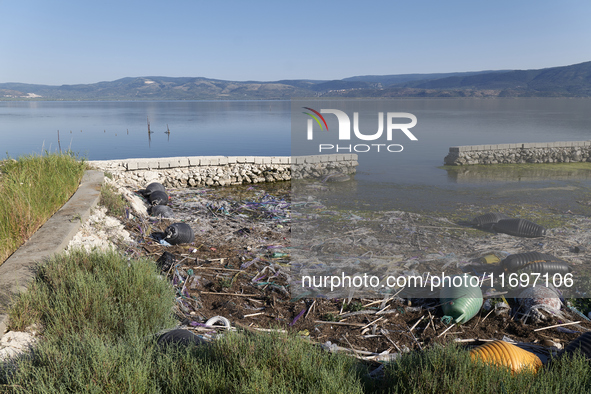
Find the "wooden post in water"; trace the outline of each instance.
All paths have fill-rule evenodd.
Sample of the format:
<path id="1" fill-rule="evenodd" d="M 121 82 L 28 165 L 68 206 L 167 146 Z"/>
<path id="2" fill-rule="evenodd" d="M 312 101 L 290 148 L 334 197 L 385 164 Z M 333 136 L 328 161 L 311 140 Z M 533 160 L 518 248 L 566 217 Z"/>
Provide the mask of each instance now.
<path id="1" fill-rule="evenodd" d="M 61 146 L 60 139 L 59 130 L 57 130 L 58 140 L 58 145 L 60 153 L 62 152 L 61 150 Z"/>

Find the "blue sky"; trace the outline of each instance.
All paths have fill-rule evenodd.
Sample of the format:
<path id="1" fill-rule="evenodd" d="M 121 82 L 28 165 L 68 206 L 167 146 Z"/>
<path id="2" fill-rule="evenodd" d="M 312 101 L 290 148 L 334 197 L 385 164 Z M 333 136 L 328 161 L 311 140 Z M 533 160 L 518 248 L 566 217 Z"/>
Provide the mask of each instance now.
<path id="1" fill-rule="evenodd" d="M 418 73 L 512 69 L 533 69 L 573 64 L 591 60 L 591 2 L 587 1 L 429 1 L 184 1 L 82 1 L 0 0 L 0 82 L 18 82 L 57 85 L 109 81 L 130 76 L 197 76 L 229 80 L 338 79 L 356 75 Z"/>

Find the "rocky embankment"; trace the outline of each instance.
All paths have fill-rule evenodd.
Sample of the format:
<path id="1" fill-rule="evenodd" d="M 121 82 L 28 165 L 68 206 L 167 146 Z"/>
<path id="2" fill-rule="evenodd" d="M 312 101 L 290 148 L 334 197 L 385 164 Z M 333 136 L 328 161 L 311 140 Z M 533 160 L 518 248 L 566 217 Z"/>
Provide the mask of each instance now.
<path id="1" fill-rule="evenodd" d="M 544 163 L 566 163 L 591 161 L 591 141 L 569 141 L 568 142 L 530 143 L 489 145 L 464 146 L 451 147 L 448 154 L 443 161 L 447 165 L 503 164 Z"/>
<path id="2" fill-rule="evenodd" d="M 90 161 L 89 164 L 110 174 L 112 178 L 123 186 L 134 188 L 141 188 L 150 183 L 157 181 L 168 187 L 182 188 L 189 187 L 226 186 L 287 181 L 291 179 L 328 176 L 332 174 L 354 174 L 358 163 L 356 154 L 333 154 L 291 157 L 226 157 L 222 156 L 137 159 L 98 161 Z"/>

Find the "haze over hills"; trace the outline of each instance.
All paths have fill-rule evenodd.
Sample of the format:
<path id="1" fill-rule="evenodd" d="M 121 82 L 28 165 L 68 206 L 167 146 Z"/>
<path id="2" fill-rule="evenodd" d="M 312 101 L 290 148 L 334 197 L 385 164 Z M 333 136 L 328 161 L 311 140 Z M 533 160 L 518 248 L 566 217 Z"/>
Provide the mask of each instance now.
<path id="1" fill-rule="evenodd" d="M 165 100 L 282 99 L 313 97 L 591 97 L 591 61 L 574 65 L 533 70 L 511 70 L 426 74 L 372 75 L 351 77 L 339 80 L 283 80 L 271 82 L 247 81 L 231 81 L 194 77 L 128 77 L 113 81 L 88 84 L 54 86 L 19 83 L 0 83 L 0 99 L 7 100 L 31 99 L 52 100 Z"/>

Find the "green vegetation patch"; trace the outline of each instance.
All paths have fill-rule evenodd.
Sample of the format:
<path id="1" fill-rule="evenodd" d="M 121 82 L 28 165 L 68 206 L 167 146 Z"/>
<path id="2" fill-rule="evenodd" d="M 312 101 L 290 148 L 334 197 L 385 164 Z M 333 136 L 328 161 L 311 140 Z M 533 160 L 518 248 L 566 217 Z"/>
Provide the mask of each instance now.
<path id="1" fill-rule="evenodd" d="M 154 262 L 146 259 L 132 260 L 114 251 L 89 253 L 74 250 L 70 255 L 56 256 L 40 267 L 36 279 L 28 290 L 20 295 L 10 313 L 11 329 L 21 329 L 33 323 L 40 324 L 42 334 L 35 350 L 25 357 L 0 363 L 0 386 L 3 393 L 190 393 L 423 393 L 446 392 L 478 393 L 529 392 L 543 393 L 591 391 L 591 365 L 580 355 L 553 361 L 551 368 L 545 366 L 537 373 L 512 373 L 508 370 L 472 361 L 467 349 L 454 344 L 435 345 L 425 350 L 403 354 L 395 361 L 386 364 L 381 377 L 370 378 L 368 372 L 378 368 L 374 363 L 367 364 L 349 355 L 329 353 L 295 335 L 238 333 L 228 332 L 209 344 L 163 348 L 155 343 L 159 329 L 175 326 L 172 316 L 174 296 L 172 287 L 158 275 Z"/>
<path id="2" fill-rule="evenodd" d="M 2 200 L 0 207 L 0 255 L 0 262 L 4 261 L 66 202 L 77 189 L 84 172 L 86 165 L 70 152 L 51 154 L 47 152 L 43 155 L 34 155 L 21 157 L 17 160 L 10 159 L 0 162 L 0 193 Z"/>
<path id="3" fill-rule="evenodd" d="M 386 365 L 383 386 L 385 392 L 392 393 L 514 393 L 522 392 L 539 393 L 556 393 L 569 392 L 584 393 L 591 391 L 591 365 L 578 353 L 573 358 L 566 357 L 554 360 L 551 368 L 543 367 L 537 374 L 526 372 L 513 374 L 507 369 L 488 365 L 481 362 L 473 362 L 468 351 L 454 344 L 449 344 L 444 347 L 437 345 L 422 352 L 414 352 L 404 355 L 396 362 Z"/>
<path id="4" fill-rule="evenodd" d="M 28 357 L 21 358 L 12 366 L 6 364 L 2 365 L 3 376 L 0 376 L 0 391 L 8 393 L 37 393 L 42 394 L 63 393 L 159 393 L 158 388 L 153 386 L 149 376 L 153 373 L 150 361 L 153 357 L 155 348 L 153 340 L 143 339 L 137 336 L 127 336 L 118 340 L 104 341 L 91 333 L 69 332 L 58 338 L 51 336 L 38 343 L 34 352 Z"/>
<path id="5" fill-rule="evenodd" d="M 587 173 L 591 171 L 591 162 L 574 162 L 570 163 L 532 163 L 510 164 L 479 164 L 459 166 L 454 166 L 446 165 L 438 167 L 438 168 L 454 172 L 463 172 L 467 169 L 475 171 L 480 171 L 492 174 L 497 173 L 503 173 L 506 171 L 514 171 L 514 175 L 522 175 L 525 173 L 536 173 L 541 170 L 551 173 L 564 174 L 570 174 L 574 172 L 581 171 Z"/>
<path id="6" fill-rule="evenodd" d="M 27 292 L 20 294 L 9 314 L 11 330 L 22 330 L 33 323 L 40 324 L 44 329 L 44 335 L 59 337 L 68 333 L 82 333 L 112 340 L 133 333 L 145 335 L 173 325 L 172 310 L 174 303 L 174 293 L 170 285 L 157 274 L 157 269 L 153 261 L 145 259 L 135 260 L 128 259 L 114 251 L 86 253 L 76 249 L 68 255 L 58 255 L 39 267 L 37 275 Z"/>
<path id="7" fill-rule="evenodd" d="M 100 205 L 107 207 L 107 214 L 111 216 L 120 217 L 124 217 L 126 213 L 126 208 L 128 205 L 126 201 L 115 189 L 112 185 L 106 183 L 101 187 L 100 201 Z"/>
<path id="8" fill-rule="evenodd" d="M 10 387 L 14 393 L 168 393 L 172 394 L 199 393 L 364 393 L 361 375 L 365 372 L 353 357 L 329 354 L 299 338 L 275 335 L 255 335 L 229 333 L 219 340 L 207 345 L 163 348 L 159 347 L 153 339 L 145 339 L 135 336 L 123 338 L 112 342 L 104 342 L 94 336 L 83 333 L 65 335 L 62 341 L 51 339 L 41 342 L 31 357 L 20 359 L 15 370 L 8 372 L 5 364 L 4 375 L 0 380 L 3 388 Z"/>
<path id="9" fill-rule="evenodd" d="M 22 329 L 33 323 L 40 324 L 42 335 L 34 351 L 27 356 L 0 365 L 0 387 L 16 393 L 235 393 L 271 392 L 362 393 L 362 377 L 367 373 L 354 358 L 328 353 L 298 337 L 282 335 L 258 335 L 228 332 L 212 344 L 163 348 L 156 344 L 157 334 L 161 329 L 176 326 L 173 318 L 174 292 L 170 285 L 158 275 L 153 260 L 130 260 L 114 251 L 89 253 L 76 251 L 68 255 L 60 254 L 41 266 L 34 282 L 26 292 L 19 295 L 10 313 L 11 329 Z"/>
<path id="10" fill-rule="evenodd" d="M 257 392 L 268 393 L 362 393 L 363 389 L 361 377 L 365 371 L 359 367 L 357 360 L 348 356 L 326 353 L 319 348 L 295 336 L 278 335 L 253 335 L 229 333 L 199 353 L 184 352 L 174 352 L 166 355 L 175 359 L 175 363 L 168 363 L 160 355 L 157 360 L 158 373 L 171 384 L 179 388 L 193 381 L 192 388 L 199 387 L 199 392 L 214 393 L 253 393 Z M 190 388 L 184 390 L 168 392 L 192 393 Z M 165 386 L 163 381 L 159 386 Z"/>

